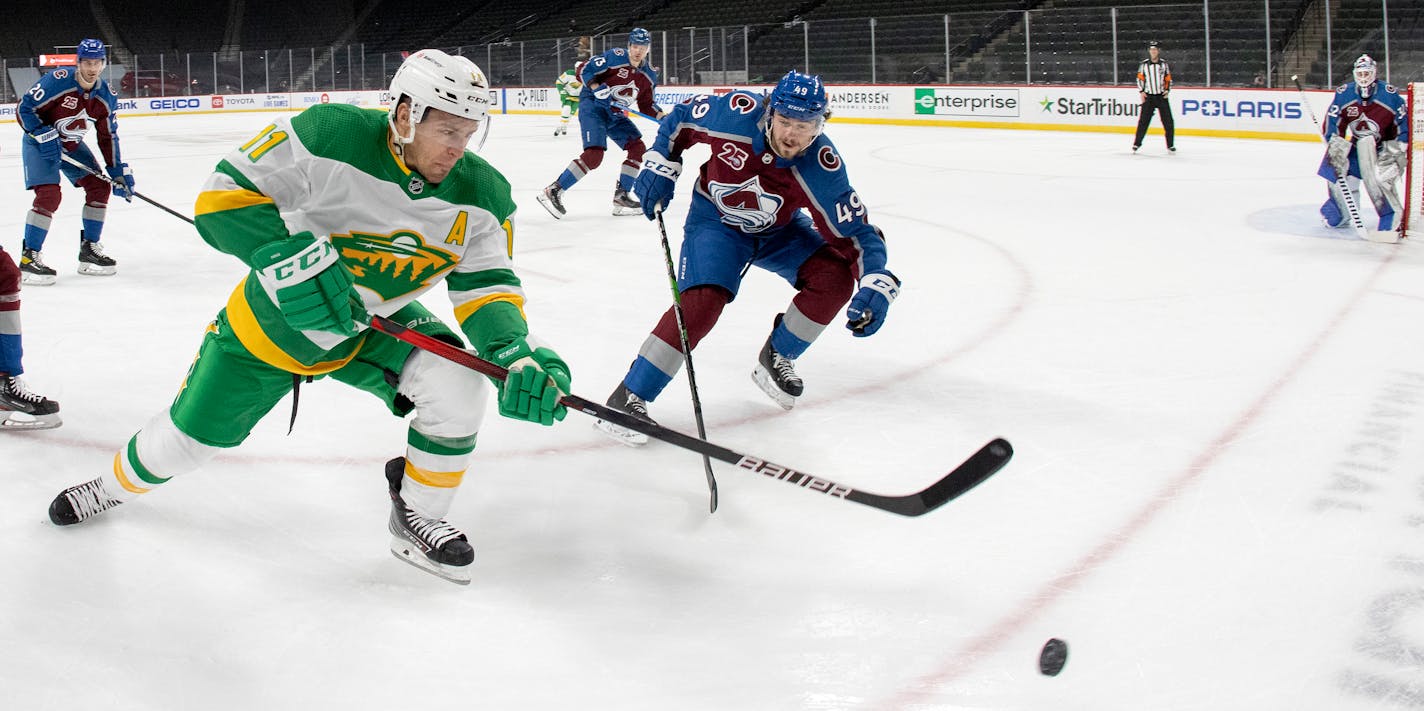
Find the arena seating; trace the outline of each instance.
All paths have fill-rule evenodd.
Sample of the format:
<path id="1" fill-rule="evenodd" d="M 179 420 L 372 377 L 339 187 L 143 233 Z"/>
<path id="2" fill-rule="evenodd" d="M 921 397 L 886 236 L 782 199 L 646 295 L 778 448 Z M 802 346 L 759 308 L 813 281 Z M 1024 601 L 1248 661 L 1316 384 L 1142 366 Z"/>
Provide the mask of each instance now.
<path id="1" fill-rule="evenodd" d="M 1150 39 L 1161 42 L 1179 84 L 1202 85 L 1208 80 L 1207 24 L 1201 2 L 1112 0 L 806 0 L 781 4 L 752 0 L 559 0 L 537 4 L 489 0 L 423 6 L 417 13 L 403 0 L 314 0 L 301 4 L 263 0 L 177 5 L 159 0 L 97 0 L 93 12 L 54 13 L 51 2 L 12 0 L 9 13 L 25 21 L 0 24 L 0 60 L 26 67 L 38 55 L 95 35 L 118 47 L 120 59 L 140 55 L 145 66 L 161 53 L 177 67 L 187 53 L 221 52 L 243 78 L 278 72 L 291 80 L 304 70 L 310 83 L 356 84 L 354 76 L 406 51 L 431 45 L 473 56 L 497 82 L 548 83 L 570 63 L 575 38 L 592 34 L 598 47 L 640 25 L 653 30 L 661 46 L 654 53 L 666 82 L 688 83 L 732 68 L 739 79 L 768 82 L 789 68 L 808 68 L 832 81 L 924 82 L 1093 84 L 1130 81 Z M 1288 85 L 1287 74 L 1299 72 L 1308 87 L 1343 82 L 1355 57 L 1368 52 L 1384 63 L 1381 0 L 1332 0 L 1330 55 L 1326 53 L 1320 4 L 1314 0 L 1270 0 L 1269 33 L 1262 0 L 1210 0 L 1210 81 L 1213 86 Z M 1424 78 L 1424 4 L 1393 0 L 1389 3 L 1390 79 L 1395 85 Z M 5 100 L 13 100 L 14 88 L 0 81 Z M 345 59 L 347 53 L 366 58 L 364 66 Z"/>

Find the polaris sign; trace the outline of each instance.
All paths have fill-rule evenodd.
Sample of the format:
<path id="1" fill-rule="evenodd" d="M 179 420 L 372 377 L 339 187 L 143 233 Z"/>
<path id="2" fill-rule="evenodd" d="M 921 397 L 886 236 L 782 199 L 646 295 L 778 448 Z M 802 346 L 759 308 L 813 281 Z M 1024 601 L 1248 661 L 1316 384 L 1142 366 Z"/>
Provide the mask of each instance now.
<path id="1" fill-rule="evenodd" d="M 1182 115 L 1199 114 L 1206 117 L 1280 119 L 1292 120 L 1299 119 L 1304 115 L 1302 105 L 1297 101 L 1229 100 L 1203 99 L 1182 99 Z"/>

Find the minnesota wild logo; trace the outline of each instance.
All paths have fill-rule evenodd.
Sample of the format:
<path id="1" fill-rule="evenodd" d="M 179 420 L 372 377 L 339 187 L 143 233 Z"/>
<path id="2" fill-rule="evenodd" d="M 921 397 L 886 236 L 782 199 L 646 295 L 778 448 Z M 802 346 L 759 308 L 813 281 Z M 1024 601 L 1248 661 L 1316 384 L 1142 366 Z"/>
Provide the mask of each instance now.
<path id="1" fill-rule="evenodd" d="M 432 278 L 452 268 L 456 261 L 450 252 L 426 245 L 419 234 L 409 231 L 398 231 L 387 235 L 353 232 L 349 234 L 332 234 L 331 239 L 352 270 L 357 284 L 373 290 L 385 300 L 390 300 L 425 287 Z"/>

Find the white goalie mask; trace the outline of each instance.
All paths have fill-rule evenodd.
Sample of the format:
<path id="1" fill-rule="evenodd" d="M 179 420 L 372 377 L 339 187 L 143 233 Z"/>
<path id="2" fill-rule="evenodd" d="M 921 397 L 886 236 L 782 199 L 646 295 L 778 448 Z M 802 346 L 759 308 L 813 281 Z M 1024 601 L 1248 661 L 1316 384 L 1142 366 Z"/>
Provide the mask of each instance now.
<path id="1" fill-rule="evenodd" d="M 423 120 L 428 109 L 437 109 L 453 115 L 477 121 L 481 124 L 481 139 L 477 151 L 488 135 L 489 97 L 489 82 L 480 68 L 466 57 L 453 56 L 437 49 L 424 49 L 411 54 L 395 72 L 390 87 L 390 107 L 388 121 L 397 146 L 402 146 L 413 141 L 417 125 Z M 403 98 L 409 98 L 411 109 L 411 125 L 409 135 L 402 135 L 396 127 L 395 120 L 398 107 Z"/>
<path id="2" fill-rule="evenodd" d="M 1362 94 L 1366 94 L 1376 80 L 1377 76 L 1377 66 L 1375 61 L 1368 55 L 1361 55 L 1354 64 L 1353 73 L 1355 82 Z"/>

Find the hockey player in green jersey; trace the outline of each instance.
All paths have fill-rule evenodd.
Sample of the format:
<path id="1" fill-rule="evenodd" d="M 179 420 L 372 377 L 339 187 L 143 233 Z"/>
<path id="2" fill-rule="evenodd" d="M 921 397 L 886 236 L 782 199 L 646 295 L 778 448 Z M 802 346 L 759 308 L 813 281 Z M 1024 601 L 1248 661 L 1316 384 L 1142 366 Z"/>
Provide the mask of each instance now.
<path id="1" fill-rule="evenodd" d="M 583 86 L 580 75 L 585 62 L 580 61 L 571 69 L 565 71 L 556 79 L 555 86 L 562 104 L 560 125 L 556 128 L 554 136 L 566 135 L 568 122 L 572 114 L 577 112 L 579 104 L 579 96 Z"/>
<path id="2" fill-rule="evenodd" d="M 367 313 L 384 315 L 410 328 L 462 346 L 461 338 L 415 299 L 444 281 L 461 331 L 478 353 L 512 371 L 497 387 L 500 414 L 548 425 L 567 414 L 557 398 L 570 390 L 569 369 L 556 353 L 530 335 L 523 310 L 524 294 L 511 262 L 514 204 L 506 178 L 465 146 L 488 121 L 488 84 L 481 70 L 467 59 L 427 49 L 410 55 L 393 77 L 389 113 L 336 104 L 319 105 L 270 124 L 220 162 L 196 201 L 196 228 L 206 243 L 243 261 L 251 270 L 207 329 L 197 356 L 174 402 L 137 432 L 98 478 L 62 491 L 49 506 L 54 524 L 73 525 L 152 490 L 245 440 L 253 426 L 303 379 L 329 377 L 374 394 L 398 417 L 412 413 L 404 456 L 386 463 L 393 553 L 404 561 L 455 582 L 468 583 L 473 550 L 464 534 L 444 520 L 472 453 L 491 386 L 484 377 L 368 328 Z"/>

